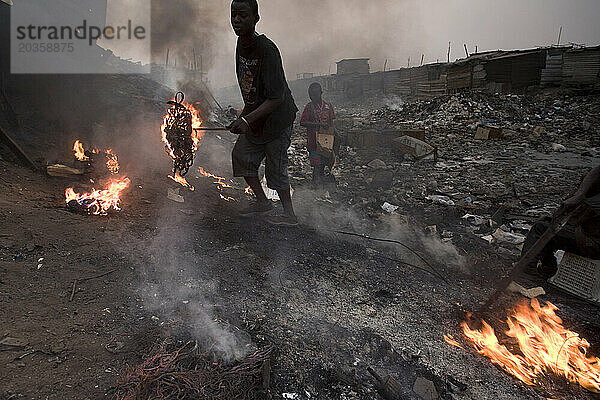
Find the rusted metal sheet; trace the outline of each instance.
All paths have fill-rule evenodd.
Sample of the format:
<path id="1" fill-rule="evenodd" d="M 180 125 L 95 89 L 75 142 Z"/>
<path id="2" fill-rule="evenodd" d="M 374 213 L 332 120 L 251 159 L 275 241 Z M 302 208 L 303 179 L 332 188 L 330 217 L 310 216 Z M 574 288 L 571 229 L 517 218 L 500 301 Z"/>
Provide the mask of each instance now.
<path id="1" fill-rule="evenodd" d="M 502 84 L 503 92 L 509 92 L 525 88 L 532 86 L 536 86 L 540 84 L 541 71 L 545 64 L 545 51 L 541 49 L 524 53 L 515 53 L 492 58 L 486 61 L 484 65 L 486 73 L 485 81 Z"/>
<path id="2" fill-rule="evenodd" d="M 600 64 L 600 47 L 594 47 L 596 48 L 575 49 L 565 52 L 564 57 L 563 72 L 562 76 L 564 84 L 571 85 L 589 85 L 599 82 Z"/>
<path id="3" fill-rule="evenodd" d="M 447 84 L 448 91 L 458 91 L 456 90 L 471 88 L 472 74 L 472 67 L 471 63 L 452 64 L 448 69 Z"/>
<path id="4" fill-rule="evenodd" d="M 548 50 L 546 58 L 546 64 L 544 69 L 542 69 L 541 74 L 540 84 L 543 86 L 558 86 L 562 81 L 563 57 L 564 51 L 560 50 Z"/>

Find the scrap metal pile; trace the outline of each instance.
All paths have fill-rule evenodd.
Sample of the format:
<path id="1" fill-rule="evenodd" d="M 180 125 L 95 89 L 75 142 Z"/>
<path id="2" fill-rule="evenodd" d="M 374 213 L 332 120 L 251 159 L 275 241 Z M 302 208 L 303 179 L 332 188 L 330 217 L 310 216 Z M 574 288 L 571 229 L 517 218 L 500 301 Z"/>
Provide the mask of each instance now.
<path id="1" fill-rule="evenodd" d="M 117 384 L 115 398 L 119 400 L 200 399 L 226 400 L 237 399 L 262 399 L 268 386 L 269 362 L 273 347 L 262 349 L 231 365 L 220 362 L 215 362 L 210 350 L 205 352 L 201 351 L 198 343 L 193 340 L 182 345 L 168 339 L 140 365 L 133 368 L 129 367 Z"/>

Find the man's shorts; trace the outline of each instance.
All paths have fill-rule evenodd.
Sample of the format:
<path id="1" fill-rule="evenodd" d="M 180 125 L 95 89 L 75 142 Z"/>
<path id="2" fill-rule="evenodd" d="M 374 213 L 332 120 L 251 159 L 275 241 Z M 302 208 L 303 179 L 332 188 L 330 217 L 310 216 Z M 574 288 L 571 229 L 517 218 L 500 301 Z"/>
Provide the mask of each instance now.
<path id="1" fill-rule="evenodd" d="M 309 151 L 309 155 L 311 166 L 317 166 L 324 165 L 324 166 L 328 165 L 330 159 L 327 157 L 320 154 L 315 151 Z"/>
<path id="2" fill-rule="evenodd" d="M 236 143 L 232 152 L 232 160 L 234 177 L 258 177 L 258 170 L 264 158 L 265 160 L 265 174 L 268 188 L 275 190 L 286 190 L 289 188 L 288 165 L 288 157 L 287 152 L 291 142 L 292 127 L 290 126 L 283 131 L 279 137 L 272 141 L 265 144 L 255 144 L 249 141 L 245 135 L 240 135 Z"/>

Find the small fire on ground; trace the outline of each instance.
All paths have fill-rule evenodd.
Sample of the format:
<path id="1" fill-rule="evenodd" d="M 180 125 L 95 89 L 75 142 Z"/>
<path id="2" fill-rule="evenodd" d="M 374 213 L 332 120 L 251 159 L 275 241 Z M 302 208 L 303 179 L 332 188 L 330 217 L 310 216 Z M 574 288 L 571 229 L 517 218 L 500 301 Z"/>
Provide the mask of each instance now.
<path id="1" fill-rule="evenodd" d="M 107 149 L 105 152 L 107 158 L 106 165 L 109 171 L 113 174 L 118 174 L 120 169 L 120 166 L 118 160 L 118 156 L 111 150 L 113 149 Z"/>
<path id="2" fill-rule="evenodd" d="M 76 159 L 83 162 L 84 161 L 89 161 L 89 157 L 85 154 L 83 143 L 78 140 L 76 140 L 73 147 L 74 154 Z"/>
<path id="3" fill-rule="evenodd" d="M 214 180 L 213 182 L 216 186 L 219 192 L 220 198 L 226 201 L 235 201 L 234 198 L 224 194 L 224 189 L 229 189 L 233 188 L 232 183 L 233 183 L 232 179 L 227 182 L 225 177 L 221 177 L 206 171 L 201 167 L 199 167 L 198 170 L 201 175 L 205 177 L 210 178 Z"/>
<path id="4" fill-rule="evenodd" d="M 74 201 L 85 209 L 89 213 L 93 215 L 107 215 L 110 210 L 121 211 L 121 205 L 120 197 L 123 191 L 129 187 L 130 183 L 129 177 L 117 179 L 111 179 L 108 183 L 106 189 L 101 190 L 93 189 L 87 193 L 77 193 L 71 186 L 65 190 L 65 201 L 68 204 Z"/>
<path id="5" fill-rule="evenodd" d="M 79 193 L 72 187 L 65 189 L 65 202 L 71 207 L 77 207 L 89 214 L 96 215 L 107 215 L 111 210 L 116 211 L 121 211 L 121 193 L 128 188 L 130 184 L 130 179 L 126 177 L 116 177 L 109 180 L 104 189 L 98 189 L 92 188 L 89 192 Z M 86 151 L 82 142 L 78 140 L 73 145 L 74 154 L 76 159 L 83 162 L 91 162 L 94 154 L 98 154 L 98 150 L 94 148 Z M 114 175 L 119 174 L 120 168 L 117 154 L 114 153 L 112 149 L 105 150 L 106 160 L 105 164 L 110 173 Z M 90 183 L 94 184 L 94 180 L 90 178 Z"/>
<path id="6" fill-rule="evenodd" d="M 572 383 L 577 383 L 589 391 L 600 393 L 600 359 L 586 354 L 591 345 L 577 333 L 564 327 L 562 319 L 556 315 L 557 307 L 548 301 L 544 306 L 536 299 L 532 299 L 530 304 L 525 301 L 518 304 L 507 318 L 508 331 L 504 333 L 518 345 L 518 352 L 511 351 L 505 345 L 501 344 L 493 328 L 483 320 L 481 329 L 471 329 L 466 322 L 462 323 L 463 332 L 478 353 L 484 355 L 497 365 L 528 385 L 535 385 L 540 376 L 551 373 L 564 377 Z M 451 345 L 461 347 L 451 336 L 445 336 L 446 341 Z"/>
<path id="7" fill-rule="evenodd" d="M 175 175 L 168 175 L 168 178 L 178 183 L 184 187 L 190 189 L 188 190 L 193 191 L 196 189 L 192 185 L 188 183 L 186 179 L 182 177 L 177 173 L 173 174 Z"/>

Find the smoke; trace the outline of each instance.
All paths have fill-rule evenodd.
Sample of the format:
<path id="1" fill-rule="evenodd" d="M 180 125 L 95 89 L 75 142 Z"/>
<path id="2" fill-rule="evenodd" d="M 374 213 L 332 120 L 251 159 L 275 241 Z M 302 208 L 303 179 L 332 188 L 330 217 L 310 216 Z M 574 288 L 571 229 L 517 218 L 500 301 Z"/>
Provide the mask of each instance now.
<path id="1" fill-rule="evenodd" d="M 152 59 L 159 64 L 165 64 L 167 51 L 169 49 L 169 64 L 187 67 L 191 64 L 206 71 L 212 67 L 217 54 L 217 50 L 227 24 L 228 7 L 226 3 L 221 1 L 173 0 L 168 1 L 160 0 L 153 0 L 151 4 L 152 8 Z"/>
<path id="2" fill-rule="evenodd" d="M 449 41 L 451 44 L 451 61 L 465 56 L 463 45 L 467 46 L 469 52 L 500 49 L 510 49 L 552 45 L 556 43 L 559 29 L 563 27 L 561 43 L 598 44 L 600 28 L 595 19 L 600 11 L 600 3 L 596 0 L 579 0 L 574 3 L 557 0 L 508 0 L 500 2 L 494 0 L 441 2 L 437 0 L 380 0 L 376 1 L 352 0 L 309 0 L 299 1 L 259 0 L 261 19 L 256 29 L 275 41 L 281 50 L 288 79 L 295 79 L 297 73 L 306 72 L 325 74 L 337 72 L 335 62 L 345 58 L 369 57 L 372 71 L 382 70 L 387 59 L 387 69 L 406 67 L 418 65 L 424 55 L 424 63 L 446 60 Z M 152 58 L 155 63 L 164 64 L 168 48 L 170 63 L 187 66 L 194 63 L 208 73 L 208 78 L 214 88 L 235 84 L 234 57 L 236 38 L 230 26 L 229 16 L 230 0 L 152 0 Z"/>
<path id="3" fill-rule="evenodd" d="M 364 215 L 360 215 L 358 211 L 341 206 L 333 210 L 327 207 L 323 207 L 313 199 L 318 195 L 310 190 L 303 189 L 296 192 L 295 197 L 295 206 L 303 222 L 311 226 L 326 235 L 335 235 L 342 240 L 351 240 L 351 237 L 341 236 L 333 231 L 338 230 L 363 234 L 376 238 L 396 240 L 410 247 L 434 265 L 442 268 L 442 273 L 449 271 L 467 273 L 466 259 L 459 253 L 457 248 L 450 242 L 442 242 L 438 236 L 426 234 L 414 224 L 410 224 L 407 218 L 398 214 L 386 214 L 375 220 Z M 398 259 L 427 268 L 412 252 L 395 244 L 385 244 L 367 241 L 366 246 L 372 248 L 383 247 L 396 255 Z"/>
<path id="4" fill-rule="evenodd" d="M 143 300 L 144 308 L 163 323 L 167 324 L 175 329 L 182 330 L 201 343 L 208 343 L 218 358 L 225 361 L 239 360 L 247 354 L 249 339 L 228 329 L 217 322 L 215 309 L 220 304 L 215 304 L 218 300 L 218 282 L 211 278 L 210 271 L 215 266 L 196 254 L 193 228 L 189 225 L 189 219 L 170 204 L 163 204 L 163 216 L 159 219 L 156 234 L 150 243 L 141 244 L 149 253 L 149 263 L 138 266 L 141 280 L 139 294 Z M 208 237 L 199 240 L 210 240 Z"/>

